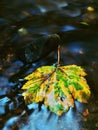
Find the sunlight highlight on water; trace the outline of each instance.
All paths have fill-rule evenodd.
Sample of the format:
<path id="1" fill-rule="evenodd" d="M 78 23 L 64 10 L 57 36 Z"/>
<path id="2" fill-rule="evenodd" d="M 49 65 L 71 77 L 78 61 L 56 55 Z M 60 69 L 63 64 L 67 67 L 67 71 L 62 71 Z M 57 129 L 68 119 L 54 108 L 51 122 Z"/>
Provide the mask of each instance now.
<path id="1" fill-rule="evenodd" d="M 76 27 L 69 25 L 65 25 L 61 27 L 61 31 L 65 32 L 68 31 L 72 31 L 78 29 Z"/>

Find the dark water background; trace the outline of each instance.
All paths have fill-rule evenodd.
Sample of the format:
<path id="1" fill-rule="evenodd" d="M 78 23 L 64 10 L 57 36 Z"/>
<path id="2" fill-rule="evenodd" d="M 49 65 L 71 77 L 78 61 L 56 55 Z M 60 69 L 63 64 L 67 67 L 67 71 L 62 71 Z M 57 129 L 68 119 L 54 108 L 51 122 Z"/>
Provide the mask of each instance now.
<path id="1" fill-rule="evenodd" d="M 98 1 L 96 0 L 20 0 L 15 1 L 11 0 L 0 0 L 0 129 L 3 130 L 52 130 L 98 130 Z M 87 81 L 90 86 L 92 94 L 88 104 L 83 104 L 76 102 L 76 107 L 73 109 L 71 109 L 60 117 L 47 110 L 43 104 L 41 108 L 36 104 L 31 104 L 27 106 L 25 104 L 22 95 L 21 87 L 23 84 L 22 78 L 33 71 L 37 68 L 44 65 L 51 65 L 57 62 L 57 48 L 58 44 L 61 44 L 61 64 L 66 65 L 73 64 L 80 65 L 86 70 L 87 74 Z M 92 7 L 93 9 L 91 12 L 88 7 Z M 85 112 L 88 110 L 88 113 Z"/>

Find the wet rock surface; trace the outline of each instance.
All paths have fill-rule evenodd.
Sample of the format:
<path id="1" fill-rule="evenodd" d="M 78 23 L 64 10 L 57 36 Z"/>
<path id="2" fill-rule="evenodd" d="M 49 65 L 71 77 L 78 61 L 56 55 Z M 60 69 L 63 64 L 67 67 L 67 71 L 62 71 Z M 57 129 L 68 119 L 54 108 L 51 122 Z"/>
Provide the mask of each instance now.
<path id="1" fill-rule="evenodd" d="M 47 0 L 42 1 L 38 0 L 27 0 L 21 1 L 5 0 L 1 0 L 0 3 L 0 129 L 5 130 L 28 130 L 26 129 L 35 130 L 73 130 L 98 130 L 98 27 L 98 2 L 95 0 L 87 0 L 83 1 L 77 0 L 65 0 L 67 1 L 59 0 Z M 24 82 L 23 79 L 25 76 L 33 71 L 37 68 L 44 65 L 51 65 L 57 63 L 57 48 L 58 44 L 61 44 L 61 64 L 66 65 L 72 64 L 76 64 L 82 66 L 86 70 L 87 74 L 86 78 L 89 85 L 91 89 L 92 94 L 88 103 L 89 104 L 83 104 L 76 101 L 75 108 L 71 109 L 60 117 L 51 112 L 43 105 L 39 105 L 33 103 L 27 106 L 25 105 L 24 100 L 21 94 L 22 92 L 21 88 Z"/>

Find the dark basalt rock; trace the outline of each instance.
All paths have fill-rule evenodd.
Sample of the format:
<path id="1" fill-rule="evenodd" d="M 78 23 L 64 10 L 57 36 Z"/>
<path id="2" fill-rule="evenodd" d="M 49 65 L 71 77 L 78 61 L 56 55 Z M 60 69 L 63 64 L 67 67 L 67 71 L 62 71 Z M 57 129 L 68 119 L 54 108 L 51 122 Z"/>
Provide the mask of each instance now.
<path id="1" fill-rule="evenodd" d="M 50 34 L 52 35 L 48 35 L 38 38 L 32 40 L 32 41 L 21 47 L 17 47 L 16 50 L 17 56 L 19 56 L 19 58 L 23 61 L 27 63 L 32 63 L 37 61 L 44 57 L 45 57 L 51 52 L 54 50 L 56 50 L 58 45 L 60 44 L 60 39 L 59 35 L 55 34 Z"/>

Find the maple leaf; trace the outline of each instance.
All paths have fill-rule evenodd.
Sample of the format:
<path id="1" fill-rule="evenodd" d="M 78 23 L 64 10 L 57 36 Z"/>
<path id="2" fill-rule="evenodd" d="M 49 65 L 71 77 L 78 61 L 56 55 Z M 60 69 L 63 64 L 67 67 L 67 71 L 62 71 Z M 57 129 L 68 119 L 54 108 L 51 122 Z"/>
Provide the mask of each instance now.
<path id="1" fill-rule="evenodd" d="M 22 89 L 25 90 L 22 95 L 24 96 L 24 99 L 27 105 L 28 104 L 33 102 L 37 103 L 43 101 L 46 107 L 47 106 L 53 112 L 59 115 L 63 114 L 62 113 L 67 111 L 70 107 L 74 107 L 74 103 L 76 99 L 77 100 L 86 104 L 90 96 L 90 90 L 86 80 L 84 77 L 86 74 L 83 69 L 79 66 L 75 65 L 62 66 L 56 65 L 58 66 L 43 66 L 39 68 L 32 73 L 25 77 L 25 79 L 28 81 L 23 85 Z M 58 60 L 59 62 L 59 59 Z"/>

